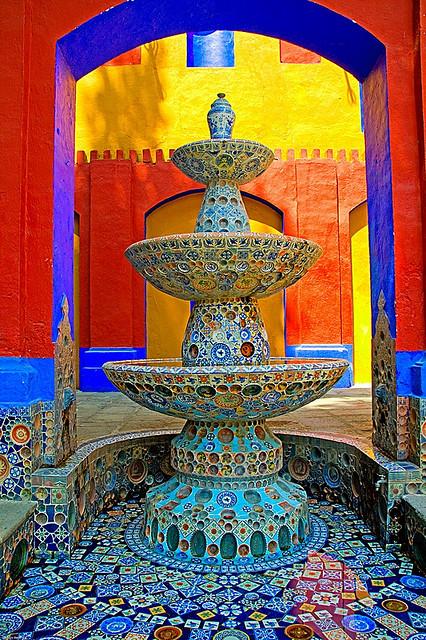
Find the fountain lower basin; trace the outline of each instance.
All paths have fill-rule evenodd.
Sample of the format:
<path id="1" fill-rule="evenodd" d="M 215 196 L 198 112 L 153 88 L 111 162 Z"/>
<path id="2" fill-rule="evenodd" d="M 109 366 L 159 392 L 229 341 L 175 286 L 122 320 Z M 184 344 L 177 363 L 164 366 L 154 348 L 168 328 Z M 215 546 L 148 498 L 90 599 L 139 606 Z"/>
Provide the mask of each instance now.
<path id="1" fill-rule="evenodd" d="M 275 359 L 271 358 L 270 364 L 246 366 L 228 366 L 186 367 L 179 366 L 181 360 L 147 360 L 108 362 L 103 365 L 103 369 L 109 380 L 122 392 L 134 401 L 149 409 L 172 416 L 209 422 L 221 420 L 236 421 L 272 418 L 292 411 L 322 396 L 339 380 L 348 367 L 347 361 L 330 359 L 317 360 L 291 358 Z"/>
<path id="2" fill-rule="evenodd" d="M 311 551 L 324 542 L 327 533 L 316 519 L 312 519 L 308 511 L 306 491 L 301 487 L 276 476 L 263 483 L 253 480 L 239 481 L 235 492 L 236 482 L 187 483 L 184 474 L 179 474 L 166 483 L 149 491 L 147 495 L 147 507 L 143 518 L 133 527 L 129 528 L 126 536 L 129 546 L 137 552 L 162 564 L 181 562 L 188 569 L 204 566 L 205 571 L 222 567 L 252 571 L 260 571 L 281 564 L 290 556 L 306 557 L 308 547 Z"/>

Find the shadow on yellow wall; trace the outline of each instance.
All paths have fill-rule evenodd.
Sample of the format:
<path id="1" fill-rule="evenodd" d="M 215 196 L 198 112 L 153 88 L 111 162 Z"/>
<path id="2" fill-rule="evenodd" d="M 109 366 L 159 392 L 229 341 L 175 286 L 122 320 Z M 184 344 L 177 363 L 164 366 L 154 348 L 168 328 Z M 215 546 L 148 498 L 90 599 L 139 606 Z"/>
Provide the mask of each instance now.
<path id="1" fill-rule="evenodd" d="M 187 68 L 186 63 L 186 33 L 146 44 L 141 47 L 141 63 L 133 65 L 100 67 L 77 81 L 76 129 L 76 150 L 96 150 L 135 149 L 139 152 L 144 148 L 168 150 L 194 140 L 208 137 L 206 114 L 218 91 L 225 91 L 237 115 L 234 136 L 260 141 L 272 148 L 295 148 L 298 155 L 301 148 L 319 148 L 323 155 L 327 149 L 359 149 L 361 158 L 364 148 L 364 136 L 361 130 L 359 85 L 355 78 L 336 65 L 322 57 L 320 64 L 280 63 L 279 40 L 255 34 L 235 32 L 235 67 L 217 68 Z"/>
<path id="2" fill-rule="evenodd" d="M 179 300 L 159 291 L 147 283 L 146 288 L 146 306 L 147 357 L 154 359 L 161 358 L 180 357 L 181 345 L 190 310 L 190 302 L 183 300 Z M 203 194 L 199 193 L 182 196 L 157 208 L 146 219 L 146 238 L 182 233 L 193 233 L 196 218 L 201 205 Z M 279 293 L 269 298 L 259 301 L 270 343 L 272 356 L 283 356 L 285 348 L 284 333 L 284 314 L 283 293 Z M 251 231 L 281 234 L 283 225 L 282 217 L 276 210 L 261 202 L 249 197 L 243 197 L 250 220 Z"/>
<path id="3" fill-rule="evenodd" d="M 350 212 L 350 227 L 351 249 L 354 331 L 354 384 L 371 383 L 371 308 L 370 285 L 370 270 L 367 203 L 363 202 Z"/>
<path id="4" fill-rule="evenodd" d="M 168 50 L 160 40 L 142 46 L 141 51 L 142 64 L 136 66 L 130 65 L 115 67 L 101 66 L 78 82 L 78 99 L 76 125 L 76 149 L 82 149 L 88 152 L 92 149 L 102 151 L 106 149 L 124 149 L 135 148 L 136 140 L 143 139 L 145 147 L 154 149 L 165 145 L 166 137 L 171 125 L 170 116 L 165 107 L 168 59 Z"/>

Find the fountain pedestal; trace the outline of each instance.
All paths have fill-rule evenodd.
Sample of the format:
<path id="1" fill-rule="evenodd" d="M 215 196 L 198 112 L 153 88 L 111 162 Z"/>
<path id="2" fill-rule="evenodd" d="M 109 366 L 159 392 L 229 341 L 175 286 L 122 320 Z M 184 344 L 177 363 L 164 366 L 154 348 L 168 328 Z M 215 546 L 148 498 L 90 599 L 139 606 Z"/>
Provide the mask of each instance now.
<path id="1" fill-rule="evenodd" d="M 141 275 L 159 289 L 177 297 L 194 301 L 182 345 L 182 361 L 173 363 L 145 361 L 106 363 L 104 369 L 111 382 L 132 399 L 153 410 L 188 418 L 183 431 L 172 443 L 171 463 L 177 474 L 166 483 L 147 491 L 144 520 L 138 524 L 137 544 L 161 562 L 168 561 L 197 563 L 206 569 L 223 565 L 239 568 L 264 569 L 266 561 L 283 559 L 296 554 L 313 536 L 305 489 L 278 476 L 282 466 L 282 445 L 265 424 L 265 419 L 291 411 L 324 394 L 343 374 L 348 365 L 340 360 L 270 359 L 269 343 L 257 300 L 282 290 L 302 277 L 322 253 L 316 243 L 278 235 L 251 233 L 239 186 L 261 174 L 273 160 L 273 152 L 257 142 L 230 139 L 235 115 L 221 93 L 207 116 L 213 139 L 188 144 L 176 150 L 172 160 L 186 175 L 208 186 L 193 234 L 145 240 L 126 249 L 126 256 Z"/>
<path id="2" fill-rule="evenodd" d="M 264 420 L 239 422 L 204 422 L 188 421 L 180 435 L 173 440 L 171 461 L 178 474 L 167 483 L 150 490 L 146 498 L 145 542 L 157 551 L 172 554 L 178 559 L 198 558 L 204 563 L 217 564 L 224 560 L 236 560 L 239 564 L 258 558 L 276 557 L 278 552 L 289 553 L 309 536 L 309 517 L 306 492 L 299 486 L 285 481 L 277 476 L 282 464 L 282 447 L 280 441 L 271 433 Z"/>

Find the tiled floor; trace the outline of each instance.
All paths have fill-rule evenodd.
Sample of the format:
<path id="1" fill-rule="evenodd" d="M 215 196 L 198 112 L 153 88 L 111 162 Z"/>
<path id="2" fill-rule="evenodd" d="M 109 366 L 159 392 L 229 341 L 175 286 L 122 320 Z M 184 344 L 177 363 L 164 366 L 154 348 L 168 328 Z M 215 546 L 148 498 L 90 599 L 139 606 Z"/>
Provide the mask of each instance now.
<path id="1" fill-rule="evenodd" d="M 26 570 L 23 580 L 0 606 L 0 638 L 19 640 L 74 640 L 115 638 L 125 640 L 280 640 L 285 638 L 336 640 L 426 640 L 426 579 L 414 576 L 411 562 L 397 550 L 384 552 L 362 521 L 344 507 L 311 501 L 311 510 L 328 526 L 328 540 L 320 551 L 311 551 L 293 564 L 278 566 L 261 573 L 224 574 L 213 570 L 203 573 L 152 564 L 126 545 L 124 534 L 129 524 L 140 515 L 143 506 L 131 500 L 102 514 L 90 526 L 71 560 L 64 559 L 46 560 L 33 564 Z M 371 389 L 367 387 L 334 390 L 319 400 L 287 417 L 271 420 L 271 425 L 301 434 L 343 435 L 371 443 Z M 94 394 L 78 392 L 78 430 L 80 443 L 107 435 L 150 429 L 179 428 L 184 422 L 140 408 L 119 393 Z"/>
<path id="2" fill-rule="evenodd" d="M 310 433 L 346 435 L 371 441 L 372 422 L 371 417 L 371 386 L 357 386 L 349 389 L 332 389 L 328 394 L 293 413 L 267 421 L 271 427 L 281 427 L 302 434 Z M 170 428 L 171 429 L 182 428 L 184 420 L 153 412 L 136 404 L 121 393 L 91 393 L 77 392 L 78 438 L 80 443 L 104 436 L 133 431 Z"/>
<path id="3" fill-rule="evenodd" d="M 426 640 L 426 578 L 412 575 L 412 564 L 396 550 L 384 552 L 362 522 L 344 507 L 314 502 L 310 507 L 328 526 L 330 537 L 321 551 L 310 553 L 305 561 L 262 573 L 223 575 L 213 572 L 201 574 L 152 565 L 129 549 L 123 536 L 130 522 L 142 512 L 139 503 L 131 502 L 116 506 L 92 523 L 71 560 L 53 560 L 31 565 L 25 572 L 24 580 L 7 598 L 0 609 L 0 638 L 58 640 L 118 638 L 124 640 L 229 640 L 280 640 L 285 638 L 336 640 L 388 640 L 399 638 L 406 640 Z"/>

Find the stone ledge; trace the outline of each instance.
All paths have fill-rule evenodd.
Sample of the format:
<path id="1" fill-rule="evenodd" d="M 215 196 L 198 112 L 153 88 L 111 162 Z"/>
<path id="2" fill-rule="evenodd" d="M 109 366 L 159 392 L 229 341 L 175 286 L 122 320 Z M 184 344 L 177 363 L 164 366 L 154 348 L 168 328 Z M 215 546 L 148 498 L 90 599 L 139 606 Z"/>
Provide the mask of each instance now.
<path id="1" fill-rule="evenodd" d="M 423 521 L 426 527 L 426 495 L 407 495 L 403 497 L 403 502 L 408 503 L 420 521 Z"/>
<path id="2" fill-rule="evenodd" d="M 37 554 L 44 558 L 57 553 L 67 556 L 71 553 L 83 533 L 100 511 L 111 506 L 128 495 L 134 493 L 145 493 L 150 486 L 164 481 L 174 472 L 169 466 L 170 439 L 177 433 L 170 430 L 133 432 L 126 434 L 105 437 L 82 444 L 70 458 L 61 467 L 41 468 L 32 474 L 32 486 L 33 496 L 38 502 L 38 507 L 35 517 L 35 543 Z"/>
<path id="3" fill-rule="evenodd" d="M 426 495 L 405 495 L 402 500 L 404 512 L 404 525 L 402 541 L 406 551 L 414 561 L 417 567 L 418 571 L 424 574 L 426 573 Z"/>
<path id="4" fill-rule="evenodd" d="M 37 506 L 37 502 L 32 502 L 13 500 L 0 500 L 0 545 L 4 544 L 24 523 L 34 512 Z"/>
<path id="5" fill-rule="evenodd" d="M 38 553 L 45 557 L 55 553 L 70 554 L 81 536 L 99 512 L 127 496 L 136 493 L 143 496 L 148 489 L 173 474 L 170 464 L 170 441 L 180 430 L 166 430 L 140 431 L 105 437 L 82 444 L 62 467 L 37 469 L 32 475 L 33 498 L 39 502 L 35 518 L 35 539 Z M 315 481 L 321 500 L 334 492 L 336 501 L 343 497 L 369 525 L 373 526 L 371 519 L 375 514 L 375 533 L 383 545 L 391 541 L 388 530 L 389 510 L 397 505 L 404 494 L 419 492 L 421 482 L 420 469 L 411 463 L 390 460 L 360 439 L 327 434 L 288 433 L 286 429 L 272 429 L 283 442 L 286 453 L 283 472 L 289 472 L 288 465 L 291 458 L 302 458 L 310 470 L 303 480 L 293 475 L 293 480 L 307 487 Z M 340 479 L 335 486 L 324 473 L 323 465 L 331 468 Z M 312 458 L 312 449 L 322 449 L 321 460 Z"/>

